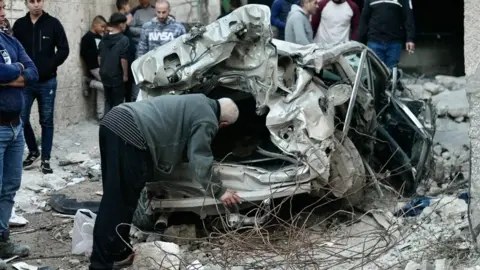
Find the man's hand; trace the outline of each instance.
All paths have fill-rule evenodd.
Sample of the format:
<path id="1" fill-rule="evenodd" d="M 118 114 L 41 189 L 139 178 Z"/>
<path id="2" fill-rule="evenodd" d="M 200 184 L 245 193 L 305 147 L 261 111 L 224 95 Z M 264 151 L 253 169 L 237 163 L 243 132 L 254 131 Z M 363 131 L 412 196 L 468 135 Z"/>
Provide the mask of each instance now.
<path id="1" fill-rule="evenodd" d="M 127 23 L 126 21 L 127 25 L 130 25 L 131 21 L 132 23 L 133 17 L 131 14 L 128 14 L 126 15 L 127 19 Z"/>
<path id="2" fill-rule="evenodd" d="M 127 82 L 128 80 L 128 76 L 123 76 L 123 82 Z"/>
<path id="3" fill-rule="evenodd" d="M 415 48 L 415 44 L 412 42 L 407 42 L 406 45 L 406 49 L 408 52 L 409 53 L 414 53 Z"/>
<path id="4" fill-rule="evenodd" d="M 17 79 L 7 84 L 8 86 L 15 87 L 25 87 L 25 82 L 23 76 L 19 76 Z"/>
<path id="5" fill-rule="evenodd" d="M 241 201 L 240 197 L 236 194 L 236 191 L 228 189 L 227 189 L 225 193 L 220 197 L 220 199 L 225 205 L 230 206 L 234 205 L 241 202 Z"/>

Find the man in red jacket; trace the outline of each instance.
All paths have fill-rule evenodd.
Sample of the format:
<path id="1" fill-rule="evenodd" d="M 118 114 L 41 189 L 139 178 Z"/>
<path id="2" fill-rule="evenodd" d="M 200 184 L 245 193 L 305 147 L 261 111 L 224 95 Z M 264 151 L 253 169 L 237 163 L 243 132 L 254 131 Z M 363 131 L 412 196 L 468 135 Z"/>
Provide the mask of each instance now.
<path id="1" fill-rule="evenodd" d="M 318 9 L 315 15 L 313 15 L 311 20 L 312 28 L 315 34 L 314 41 L 320 47 L 324 49 L 328 49 L 342 43 L 352 40 L 356 40 L 357 36 L 357 31 L 360 20 L 360 11 L 357 5 L 351 0 L 319 0 L 317 5 Z"/>

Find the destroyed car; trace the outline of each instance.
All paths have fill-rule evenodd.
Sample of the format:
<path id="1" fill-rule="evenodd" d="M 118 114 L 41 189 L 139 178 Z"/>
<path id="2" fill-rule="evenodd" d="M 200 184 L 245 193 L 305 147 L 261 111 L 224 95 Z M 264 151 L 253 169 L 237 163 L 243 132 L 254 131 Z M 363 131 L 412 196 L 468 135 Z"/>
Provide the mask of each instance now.
<path id="1" fill-rule="evenodd" d="M 408 192 L 414 191 L 419 181 L 428 177 L 432 162 L 431 152 L 435 117 L 430 100 L 414 100 L 399 97 L 397 72 L 391 72 L 364 44 L 350 42 L 322 51 L 315 45 L 301 46 L 272 38 L 269 7 L 261 5 L 246 5 L 207 26 L 193 27 L 190 32 L 146 54 L 133 62 L 132 68 L 136 83 L 140 85 L 142 99 L 161 95 L 201 93 L 213 98 L 230 97 L 237 103 L 241 115 L 235 124 L 219 131 L 212 145 L 215 161 L 213 177 L 221 179 L 225 187 L 234 189 L 245 202 L 240 207 L 258 207 L 268 209 L 272 199 L 307 193 L 316 196 L 346 201 L 355 206 L 362 199 L 364 186 L 378 180 L 376 176 L 388 174 L 390 182 Z M 136 213 L 134 223 L 141 226 L 141 216 L 147 216 L 150 221 L 158 218 L 157 224 L 166 225 L 166 217 L 153 215 L 175 211 L 192 211 L 203 217 L 223 213 L 225 209 L 220 202 L 208 196 L 189 171 L 186 160 L 167 175 L 158 174 L 156 182 L 148 183 Z M 265 216 L 252 218 L 228 211 L 230 225 L 264 222 Z"/>

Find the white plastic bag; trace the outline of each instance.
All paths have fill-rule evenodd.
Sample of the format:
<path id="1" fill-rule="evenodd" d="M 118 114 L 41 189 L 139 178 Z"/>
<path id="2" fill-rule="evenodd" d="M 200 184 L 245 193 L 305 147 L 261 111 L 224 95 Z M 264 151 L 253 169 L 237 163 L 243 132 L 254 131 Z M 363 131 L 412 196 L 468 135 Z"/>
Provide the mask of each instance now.
<path id="1" fill-rule="evenodd" d="M 74 219 L 74 224 L 72 232 L 72 254 L 77 255 L 82 255 L 84 254 L 88 256 L 91 254 L 93 243 L 93 232 L 94 224 L 96 219 L 96 215 L 91 211 L 87 209 L 79 209 L 76 213 Z"/>

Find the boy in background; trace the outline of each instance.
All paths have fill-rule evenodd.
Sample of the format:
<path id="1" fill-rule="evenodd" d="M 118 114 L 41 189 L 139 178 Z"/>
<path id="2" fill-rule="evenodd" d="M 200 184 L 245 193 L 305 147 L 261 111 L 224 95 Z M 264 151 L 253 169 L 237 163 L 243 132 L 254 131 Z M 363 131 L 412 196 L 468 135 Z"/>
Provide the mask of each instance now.
<path id="1" fill-rule="evenodd" d="M 89 74 L 92 79 L 90 83 L 90 88 L 96 90 L 96 110 L 98 121 L 103 117 L 104 105 L 105 100 L 103 91 L 104 91 L 99 72 L 98 51 L 98 47 L 104 33 L 106 29 L 106 19 L 102 16 L 97 16 L 93 19 L 90 30 L 82 37 L 80 45 L 80 55 L 84 62 L 89 72 Z M 88 92 L 85 94 L 88 95 Z"/>
<path id="2" fill-rule="evenodd" d="M 111 15 L 108 25 L 108 32 L 103 37 L 99 45 L 99 52 L 100 74 L 104 88 L 106 101 L 104 115 L 112 108 L 122 103 L 125 96 L 125 84 L 128 80 L 128 63 L 129 39 L 122 33 L 125 31 L 127 24 L 127 17 L 119 12 L 117 12 Z"/>
<path id="3" fill-rule="evenodd" d="M 136 52 L 136 48 L 138 43 L 135 39 L 135 36 L 131 29 L 129 25 L 132 21 L 131 9 L 128 0 L 116 0 L 116 6 L 119 13 L 124 14 L 127 18 L 127 25 L 124 34 L 129 40 L 128 66 L 128 80 L 126 84 L 125 91 L 125 102 L 130 102 L 136 100 L 136 96 L 133 92 L 134 82 L 133 74 L 131 69 L 131 65 L 135 58 Z"/>

